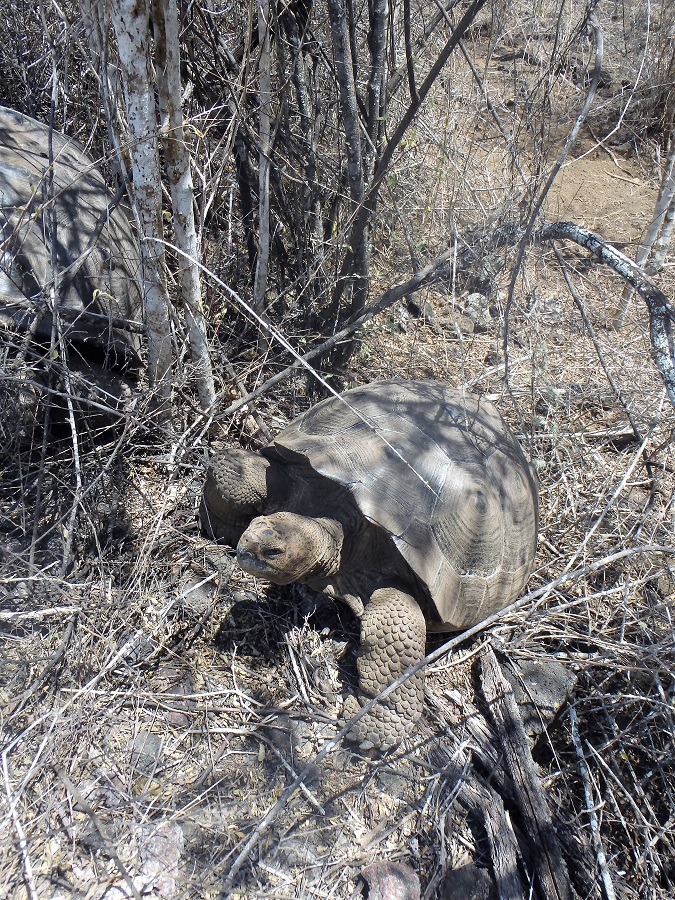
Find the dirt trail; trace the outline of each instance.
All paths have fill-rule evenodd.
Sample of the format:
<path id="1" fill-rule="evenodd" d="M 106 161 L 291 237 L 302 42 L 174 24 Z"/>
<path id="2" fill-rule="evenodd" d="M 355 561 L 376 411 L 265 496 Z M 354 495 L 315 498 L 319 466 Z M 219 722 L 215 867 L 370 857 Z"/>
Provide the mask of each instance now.
<path id="1" fill-rule="evenodd" d="M 615 155 L 616 163 L 605 150 L 588 145 L 575 148 L 576 158 L 566 164 L 559 174 L 550 192 L 545 208 L 547 218 L 569 219 L 587 227 L 613 242 L 637 244 L 647 227 L 656 202 L 657 184 L 647 182 L 635 162 Z"/>

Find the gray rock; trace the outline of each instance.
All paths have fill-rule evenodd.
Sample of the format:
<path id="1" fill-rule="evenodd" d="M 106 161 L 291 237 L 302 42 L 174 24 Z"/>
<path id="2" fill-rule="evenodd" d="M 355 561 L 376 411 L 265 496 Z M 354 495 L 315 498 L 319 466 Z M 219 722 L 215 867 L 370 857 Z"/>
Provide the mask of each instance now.
<path id="1" fill-rule="evenodd" d="M 129 747 L 130 751 L 130 763 L 132 767 L 137 773 L 150 774 L 154 771 L 161 762 L 162 752 L 162 740 L 160 736 L 146 731 L 140 730 Z"/>
<path id="2" fill-rule="evenodd" d="M 412 868 L 406 864 L 384 860 L 372 864 L 361 872 L 361 876 L 368 887 L 367 900 L 420 900 L 421 891 L 419 878 Z"/>
<path id="3" fill-rule="evenodd" d="M 538 658 L 509 658 L 509 663 L 502 666 L 502 670 L 513 689 L 515 699 L 519 707 L 526 733 L 532 739 L 537 737 L 554 718 L 569 696 L 576 682 L 576 676 L 556 659 L 549 656 Z"/>
<path id="4" fill-rule="evenodd" d="M 491 877 L 487 870 L 478 867 L 474 862 L 456 869 L 447 872 L 436 895 L 439 900 L 497 900 L 497 893 Z"/>

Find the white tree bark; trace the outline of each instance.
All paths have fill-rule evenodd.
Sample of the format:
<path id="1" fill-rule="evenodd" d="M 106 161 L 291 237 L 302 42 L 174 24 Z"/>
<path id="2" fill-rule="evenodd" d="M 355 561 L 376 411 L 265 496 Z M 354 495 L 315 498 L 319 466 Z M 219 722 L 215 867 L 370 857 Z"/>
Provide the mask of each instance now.
<path id="1" fill-rule="evenodd" d="M 672 240 L 673 231 L 675 227 L 675 195 L 673 195 L 669 206 L 666 212 L 663 227 L 655 243 L 653 251 L 653 255 L 647 266 L 647 271 L 650 275 L 654 275 L 660 272 L 664 268 L 666 255 Z"/>
<path id="2" fill-rule="evenodd" d="M 109 4 L 96 2 L 98 0 L 79 0 L 83 23 L 89 44 L 89 52 L 100 82 L 100 89 L 106 121 L 108 139 L 114 152 L 110 160 L 116 185 L 124 185 L 129 197 L 131 193 L 129 169 L 126 163 L 122 145 L 129 146 L 126 125 L 118 107 L 116 86 L 120 76 L 118 68 L 110 64 L 107 38 L 110 22 L 110 13 Z"/>
<path id="3" fill-rule="evenodd" d="M 150 12 L 148 0 L 111 0 L 111 16 L 117 39 L 131 143 L 130 149 L 133 173 L 133 198 L 141 231 L 139 235 L 145 319 L 148 335 L 148 367 L 150 384 L 155 390 L 154 405 L 158 420 L 166 422 L 171 416 L 172 356 L 169 304 L 166 282 L 163 240 L 161 183 L 157 150 L 157 119 L 151 70 L 150 51 L 151 41 L 149 28 Z"/>
<path id="4" fill-rule="evenodd" d="M 156 67 L 161 123 L 161 135 L 170 187 L 176 243 L 183 255 L 179 260 L 179 277 L 182 297 L 185 305 L 185 316 L 191 355 L 195 370 L 197 390 L 202 410 L 207 411 L 215 401 L 215 388 L 207 340 L 206 326 L 203 313 L 199 266 L 200 250 L 194 219 L 194 198 L 189 149 L 186 145 L 181 100 L 180 57 L 178 12 L 175 0 L 152 0 L 152 16 L 155 32 Z"/>
<path id="5" fill-rule="evenodd" d="M 270 208 L 269 185 L 271 127 L 271 76 L 270 31 L 270 0 L 258 0 L 258 29 L 260 53 L 259 62 L 259 205 L 259 242 L 254 282 L 253 303 L 254 308 L 259 314 L 264 312 L 269 260 L 270 242 Z"/>

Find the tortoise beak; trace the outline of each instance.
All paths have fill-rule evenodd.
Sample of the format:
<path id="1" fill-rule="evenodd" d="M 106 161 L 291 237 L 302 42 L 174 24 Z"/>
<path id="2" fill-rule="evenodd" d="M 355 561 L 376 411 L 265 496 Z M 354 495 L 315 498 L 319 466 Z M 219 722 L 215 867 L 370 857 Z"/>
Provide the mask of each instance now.
<path id="1" fill-rule="evenodd" d="M 275 556 L 282 555 L 268 552 L 261 553 L 255 548 L 246 548 L 241 540 L 237 548 L 237 561 L 240 568 L 249 574 L 276 584 L 287 584 L 293 580 L 293 576 L 279 569 L 274 563 Z"/>

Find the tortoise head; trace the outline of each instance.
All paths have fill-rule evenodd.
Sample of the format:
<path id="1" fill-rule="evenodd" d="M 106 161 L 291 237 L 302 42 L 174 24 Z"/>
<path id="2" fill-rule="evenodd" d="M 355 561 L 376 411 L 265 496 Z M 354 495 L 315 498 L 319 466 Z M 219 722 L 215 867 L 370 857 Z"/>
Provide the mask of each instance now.
<path id="1" fill-rule="evenodd" d="M 341 526 L 333 520 L 314 518 L 290 512 L 280 512 L 255 518 L 240 538 L 237 548 L 237 560 L 240 567 L 248 573 L 276 584 L 288 584 L 295 581 L 304 581 L 309 578 L 330 576 L 338 572 L 343 535 Z"/>

